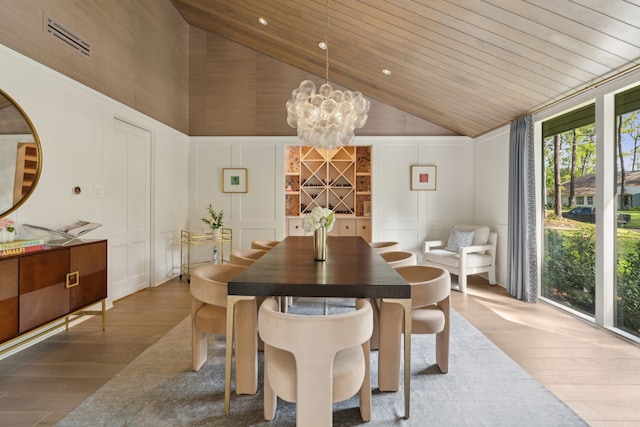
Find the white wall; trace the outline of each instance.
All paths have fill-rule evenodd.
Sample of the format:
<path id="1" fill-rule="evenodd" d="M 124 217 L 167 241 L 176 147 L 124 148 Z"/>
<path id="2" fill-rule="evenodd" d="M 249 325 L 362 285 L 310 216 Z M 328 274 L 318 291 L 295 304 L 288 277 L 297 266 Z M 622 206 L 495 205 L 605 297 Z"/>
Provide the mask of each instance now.
<path id="1" fill-rule="evenodd" d="M 509 160 L 509 126 L 505 126 L 474 139 L 476 152 L 475 159 L 476 170 L 474 180 L 474 192 L 476 196 L 475 215 L 475 222 L 488 225 L 498 233 L 496 261 L 496 278 L 498 283 L 505 287 L 507 275 L 507 246 L 508 212 Z"/>
<path id="2" fill-rule="evenodd" d="M 179 229 L 186 226 L 188 207 L 188 137 L 172 129 L 7 48 L 0 44 L 0 86 L 19 103 L 31 119 L 39 135 L 43 153 L 42 175 L 35 191 L 27 202 L 10 216 L 18 225 L 26 223 L 52 227 L 57 227 L 80 219 L 101 223 L 102 227 L 86 235 L 88 239 L 109 238 L 110 225 L 115 220 L 106 214 L 125 207 L 105 207 L 105 198 L 94 197 L 94 187 L 103 187 L 117 171 L 104 169 L 103 148 L 113 140 L 115 117 L 151 132 L 151 248 L 150 261 L 151 285 L 157 285 L 179 272 Z M 82 188 L 81 195 L 74 195 L 71 190 L 75 185 Z M 19 226 L 17 231 L 24 237 L 28 234 L 27 229 Z M 110 259 L 110 270 L 117 268 Z"/>
<path id="3" fill-rule="evenodd" d="M 478 206 L 475 197 L 474 141 L 465 137 L 360 137 L 356 136 L 357 145 L 373 145 L 373 201 L 372 205 L 373 239 L 379 241 L 392 240 L 399 241 L 404 249 L 416 252 L 421 257 L 422 242 L 427 238 L 432 239 L 446 238 L 451 227 L 457 223 L 474 223 L 477 219 Z M 210 202 L 216 210 L 224 209 L 225 215 L 224 225 L 233 229 L 233 247 L 249 247 L 252 239 L 282 239 L 285 234 L 284 195 L 284 145 L 301 145 L 297 137 L 192 137 L 190 145 L 189 225 L 196 229 L 204 225 L 200 220 Z M 437 165 L 437 191 L 410 191 L 410 169 L 411 165 Z M 248 194 L 222 193 L 221 182 L 222 168 L 241 167 L 248 169 Z"/>
<path id="4" fill-rule="evenodd" d="M 189 166 L 189 225 L 192 230 L 208 227 L 199 219 L 207 215 L 206 207 L 211 203 L 216 211 L 224 210 L 223 227 L 233 229 L 233 247 L 249 247 L 252 240 L 259 239 L 281 239 L 284 233 L 284 191 L 278 191 L 284 188 L 284 146 L 287 142 L 291 143 L 293 139 L 274 137 L 192 137 L 190 145 Z M 223 168 L 247 168 L 247 193 L 223 193 L 221 180 Z"/>
<path id="5" fill-rule="evenodd" d="M 422 260 L 422 242 L 426 239 L 433 240 L 447 238 L 450 229 L 454 224 L 472 222 L 474 217 L 473 204 L 474 200 L 472 183 L 473 177 L 473 143 L 469 138 L 459 137 L 411 137 L 395 138 L 381 138 L 373 141 L 373 197 L 374 241 L 400 241 L 403 249 L 416 252 L 418 259 Z M 410 186 L 410 171 L 412 165 L 436 165 L 436 191 L 411 191 Z"/>

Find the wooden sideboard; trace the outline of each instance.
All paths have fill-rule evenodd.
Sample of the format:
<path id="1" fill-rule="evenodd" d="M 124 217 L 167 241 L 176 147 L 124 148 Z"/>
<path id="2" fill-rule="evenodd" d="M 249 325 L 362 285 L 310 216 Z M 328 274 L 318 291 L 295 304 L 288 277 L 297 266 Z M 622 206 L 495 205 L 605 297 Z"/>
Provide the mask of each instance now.
<path id="1" fill-rule="evenodd" d="M 0 258 L 0 343 L 7 343 L 26 334 L 51 325 L 55 321 L 64 319 L 67 327 L 71 315 L 101 314 L 104 328 L 105 316 L 105 302 L 107 295 L 107 240 L 98 240 L 77 243 L 59 247 L 48 247 L 41 251 Z M 90 306 L 102 302 L 102 311 L 82 311 Z M 53 327 L 61 326 L 59 321 Z"/>

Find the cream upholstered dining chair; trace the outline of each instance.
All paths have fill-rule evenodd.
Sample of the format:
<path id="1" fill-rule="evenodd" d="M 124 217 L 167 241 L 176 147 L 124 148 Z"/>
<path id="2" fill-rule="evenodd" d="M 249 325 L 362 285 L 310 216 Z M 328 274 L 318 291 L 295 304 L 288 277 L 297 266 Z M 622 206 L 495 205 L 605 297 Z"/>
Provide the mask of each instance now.
<path id="1" fill-rule="evenodd" d="M 391 251 L 380 253 L 380 256 L 391 266 L 395 268 L 396 267 L 407 265 L 417 265 L 417 257 L 413 252 L 403 251 Z M 371 349 L 378 349 L 379 337 L 379 319 L 380 299 L 370 299 L 374 314 L 374 327 L 371 342 Z"/>
<path id="2" fill-rule="evenodd" d="M 380 253 L 381 257 L 391 266 L 395 268 L 400 266 L 407 265 L 417 265 L 417 259 L 416 255 L 412 252 L 406 251 L 389 251 Z"/>
<path id="3" fill-rule="evenodd" d="M 371 242 L 370 245 L 376 252 L 381 253 L 393 251 L 401 251 L 401 246 L 399 242 L 389 241 L 378 241 L 376 242 Z"/>
<path id="4" fill-rule="evenodd" d="M 258 322 L 260 334 L 265 343 L 264 364 L 264 418 L 271 421 L 275 416 L 278 395 L 283 400 L 296 403 L 296 426 L 331 426 L 333 418 L 332 403 L 348 399 L 359 392 L 360 411 L 363 421 L 371 420 L 370 356 L 369 341 L 372 331 L 372 308 L 367 299 L 358 299 L 355 311 L 331 315 L 299 315 L 279 312 L 277 302 L 270 297 L 260 306 Z"/>
<path id="5" fill-rule="evenodd" d="M 240 248 L 238 249 L 233 249 L 230 253 L 229 262 L 232 264 L 247 266 L 251 265 L 258 259 L 268 252 L 268 251 L 260 249 Z M 256 296 L 256 311 L 261 304 L 267 297 L 261 296 Z M 262 351 L 264 347 L 262 340 L 258 335 L 258 350 Z M 290 297 L 282 298 L 282 304 L 286 303 Z M 287 306 L 282 306 L 283 311 L 286 311 Z"/>
<path id="6" fill-rule="evenodd" d="M 436 363 L 442 373 L 448 373 L 450 326 L 450 297 L 451 281 L 450 274 L 442 268 L 422 265 L 396 267 L 396 271 L 411 285 L 412 315 L 412 334 L 436 334 Z M 378 360 L 378 386 L 380 391 L 397 391 L 399 387 L 401 335 L 403 331 L 403 307 L 392 300 L 382 299 L 380 307 L 380 330 Z"/>
<path id="7" fill-rule="evenodd" d="M 208 347 L 207 336 L 213 334 L 225 335 L 226 331 L 226 317 L 227 283 L 247 267 L 239 265 L 227 264 L 211 264 L 198 267 L 193 271 L 190 286 L 192 297 L 192 356 L 193 370 L 197 372 L 207 359 Z M 257 390 L 257 316 L 256 299 L 239 301 L 235 306 L 234 315 L 234 342 L 236 365 L 236 394 L 255 394 Z"/>
<path id="8" fill-rule="evenodd" d="M 278 240 L 253 240 L 251 243 L 251 248 L 254 249 L 259 249 L 263 250 L 268 251 L 281 242 Z"/>
<path id="9" fill-rule="evenodd" d="M 237 248 L 239 249 L 234 249 L 230 252 L 229 261 L 230 263 L 238 265 L 243 265 L 247 266 L 251 265 L 258 259 L 268 252 L 261 249 Z"/>
<path id="10" fill-rule="evenodd" d="M 280 240 L 253 240 L 251 243 L 251 249 L 262 250 L 266 252 L 270 250 L 280 242 Z M 282 311 L 286 312 L 289 306 L 293 305 L 293 297 L 282 297 L 281 300 L 282 308 L 281 306 Z M 259 299 L 258 304 L 262 303 Z M 262 342 L 260 346 L 262 349 Z"/>
<path id="11" fill-rule="evenodd" d="M 465 294 L 467 287 L 467 276 L 487 272 L 489 284 L 496 284 L 495 264 L 496 260 L 497 232 L 492 232 L 488 226 L 456 224 L 451 230 L 447 242 L 441 241 L 424 241 L 424 259 L 423 264 L 444 268 L 451 273 L 458 276 L 458 284 L 457 289 Z"/>

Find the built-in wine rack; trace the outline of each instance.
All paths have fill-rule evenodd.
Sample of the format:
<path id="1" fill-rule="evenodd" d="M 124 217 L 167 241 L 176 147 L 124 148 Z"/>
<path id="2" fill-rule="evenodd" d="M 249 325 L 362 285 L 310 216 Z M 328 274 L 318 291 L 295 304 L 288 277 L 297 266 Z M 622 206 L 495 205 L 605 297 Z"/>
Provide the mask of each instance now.
<path id="1" fill-rule="evenodd" d="M 317 206 L 333 210 L 338 216 L 353 217 L 365 217 L 371 215 L 371 146 L 349 146 L 331 150 L 318 149 L 305 146 L 287 146 L 285 150 L 285 212 L 288 217 L 305 215 Z"/>

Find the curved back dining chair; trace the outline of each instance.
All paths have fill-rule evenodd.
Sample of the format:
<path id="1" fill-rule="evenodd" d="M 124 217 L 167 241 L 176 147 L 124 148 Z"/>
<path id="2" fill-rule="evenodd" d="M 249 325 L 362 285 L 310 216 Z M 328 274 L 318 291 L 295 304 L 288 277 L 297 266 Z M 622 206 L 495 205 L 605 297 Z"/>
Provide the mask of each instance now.
<path id="1" fill-rule="evenodd" d="M 277 396 L 288 402 L 296 402 L 296 426 L 331 426 L 333 417 L 332 403 L 348 399 L 359 392 L 361 418 L 368 422 L 371 417 L 371 396 L 369 354 L 369 341 L 372 331 L 372 308 L 367 299 L 358 299 L 355 311 L 332 315 L 301 315 L 279 312 L 277 302 L 270 297 L 260 306 L 258 322 L 260 334 L 265 343 L 264 364 L 264 418 L 271 421 L 275 416 Z"/>
<path id="2" fill-rule="evenodd" d="M 255 261 L 267 253 L 268 251 L 260 249 L 240 248 L 238 249 L 233 249 L 230 254 L 229 261 L 232 264 L 248 266 L 252 265 Z M 256 311 L 261 304 L 267 297 L 263 296 L 256 296 Z M 258 350 L 262 351 L 264 347 L 262 339 L 258 335 Z M 282 299 L 282 304 L 288 302 L 287 297 Z"/>
<path id="3" fill-rule="evenodd" d="M 370 242 L 370 246 L 379 253 L 394 251 L 401 251 L 401 246 L 399 242 L 391 241 L 378 241 L 376 242 Z"/>
<path id="4" fill-rule="evenodd" d="M 257 255 L 248 256 L 248 258 L 255 256 L 259 258 L 275 246 L 281 242 L 278 240 L 253 240 L 251 244 L 251 250 L 256 250 L 264 251 L 261 255 L 257 256 Z M 281 311 L 286 312 L 291 305 L 293 305 L 293 297 L 281 297 Z M 241 259 L 238 257 L 233 258 L 235 259 L 230 258 L 230 262 L 235 263 L 247 265 L 251 265 L 253 263 L 245 259 Z M 259 299 L 257 301 L 258 307 L 265 298 Z M 261 340 L 260 341 L 260 350 L 263 346 Z"/>
<path id="5" fill-rule="evenodd" d="M 412 334 L 436 334 L 436 363 L 442 373 L 448 373 L 450 328 L 450 296 L 451 278 L 449 272 L 442 268 L 422 265 L 396 267 L 396 271 L 411 285 L 412 323 Z M 383 299 L 380 304 L 379 322 L 378 385 L 380 391 L 397 391 L 399 387 L 401 336 L 403 332 L 403 307 L 392 300 Z"/>
<path id="6" fill-rule="evenodd" d="M 227 264 L 211 264 L 198 267 L 193 271 L 190 284 L 190 289 L 192 296 L 192 362 L 194 371 L 198 371 L 207 360 L 208 348 L 207 336 L 214 334 L 225 335 L 226 329 L 227 283 L 246 268 L 246 266 Z M 234 343 L 236 363 L 236 394 L 255 394 L 257 390 L 257 317 L 256 301 L 255 299 L 243 300 L 236 303 L 234 313 Z"/>
<path id="7" fill-rule="evenodd" d="M 398 267 L 408 265 L 417 265 L 417 259 L 416 255 L 412 252 L 404 251 L 389 251 L 380 253 L 381 257 L 392 267 Z"/>
<path id="8" fill-rule="evenodd" d="M 268 251 L 281 242 L 278 240 L 253 240 L 251 243 L 251 248 L 254 249 L 259 249 L 263 250 Z"/>
<path id="9" fill-rule="evenodd" d="M 258 259 L 268 252 L 261 249 L 237 248 L 239 249 L 234 249 L 230 252 L 229 261 L 232 264 L 250 266 Z"/>
<path id="10" fill-rule="evenodd" d="M 406 251 L 391 251 L 380 253 L 380 256 L 393 268 L 408 265 L 417 265 L 417 258 L 414 253 Z M 379 346 L 379 327 L 380 299 L 370 299 L 374 314 L 374 328 L 371 340 L 371 348 L 377 350 Z"/>

